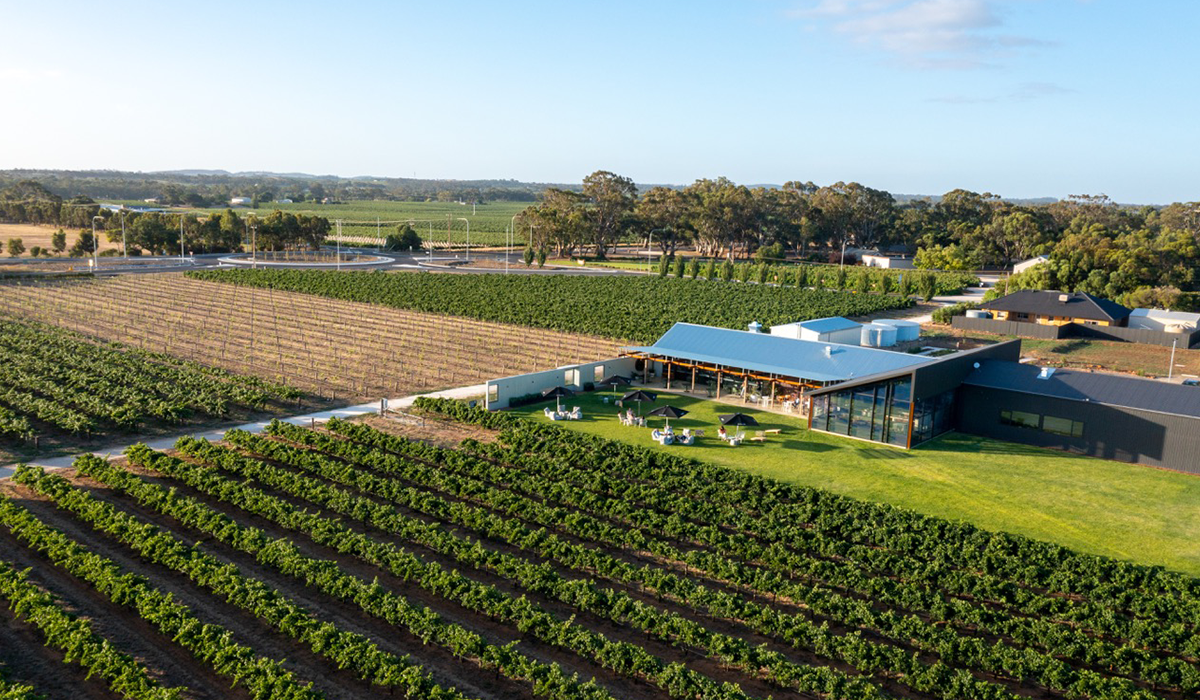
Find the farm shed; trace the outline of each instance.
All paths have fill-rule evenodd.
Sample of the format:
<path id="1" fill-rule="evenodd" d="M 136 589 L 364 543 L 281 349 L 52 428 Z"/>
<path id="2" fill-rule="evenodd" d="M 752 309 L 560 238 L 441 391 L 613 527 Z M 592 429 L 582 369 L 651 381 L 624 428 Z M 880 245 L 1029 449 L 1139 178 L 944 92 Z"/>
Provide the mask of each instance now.
<path id="1" fill-rule="evenodd" d="M 853 345 L 860 345 L 861 324 L 842 317 L 829 317 L 773 326 L 770 330 L 771 335 L 808 341 L 838 343 Z"/>

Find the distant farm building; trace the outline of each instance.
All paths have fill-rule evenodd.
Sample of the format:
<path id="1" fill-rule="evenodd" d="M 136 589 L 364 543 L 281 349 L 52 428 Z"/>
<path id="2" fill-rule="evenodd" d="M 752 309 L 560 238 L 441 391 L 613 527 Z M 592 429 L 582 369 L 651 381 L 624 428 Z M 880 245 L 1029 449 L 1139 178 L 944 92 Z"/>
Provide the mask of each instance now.
<path id="1" fill-rule="evenodd" d="M 874 254 L 864 253 L 861 258 L 863 265 L 870 267 L 886 269 L 914 269 L 913 259 L 906 256 L 900 256 L 880 254 Z"/>
<path id="2" fill-rule="evenodd" d="M 1013 268 L 1013 273 L 1018 274 L 1043 263 L 1048 262 L 1049 258 L 1044 255 L 1039 255 L 1015 264 Z"/>
<path id="3" fill-rule="evenodd" d="M 244 206 L 248 207 L 253 205 L 253 199 L 249 197 L 232 197 L 229 202 L 230 206 Z"/>

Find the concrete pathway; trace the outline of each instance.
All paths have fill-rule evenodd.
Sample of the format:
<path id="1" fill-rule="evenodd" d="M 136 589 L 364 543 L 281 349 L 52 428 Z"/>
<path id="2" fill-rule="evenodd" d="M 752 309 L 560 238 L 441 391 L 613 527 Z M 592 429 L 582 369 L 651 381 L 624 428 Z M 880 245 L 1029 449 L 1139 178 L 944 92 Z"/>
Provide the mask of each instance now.
<path id="1" fill-rule="evenodd" d="M 177 439 L 184 436 L 191 436 L 213 441 L 222 439 L 226 430 L 239 429 L 250 432 L 262 432 L 271 421 L 267 420 L 202 433 L 186 432 L 147 441 L 133 440 L 127 443 L 111 445 L 91 452 L 96 455 L 110 459 L 119 458 L 128 447 L 140 441 L 154 449 L 163 450 L 171 448 Z M 297 425 L 310 425 L 316 422 L 325 422 L 334 417 L 346 418 L 378 412 L 380 405 L 376 402 L 289 417 L 279 419 Z M 420 395 L 441 398 L 463 399 L 485 394 L 485 384 L 462 387 Z M 30 464 L 51 468 L 69 468 L 78 454 L 68 456 L 30 460 Z M 418 395 L 388 400 L 388 410 L 402 410 L 411 407 Z M 0 466 L 0 479 L 8 478 L 13 474 L 15 465 Z"/>

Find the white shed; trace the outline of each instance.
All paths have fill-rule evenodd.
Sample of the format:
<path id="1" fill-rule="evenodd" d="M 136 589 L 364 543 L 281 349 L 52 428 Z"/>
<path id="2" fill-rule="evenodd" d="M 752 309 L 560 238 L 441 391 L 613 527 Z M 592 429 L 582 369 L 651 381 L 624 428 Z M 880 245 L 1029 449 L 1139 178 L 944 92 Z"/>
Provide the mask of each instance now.
<path id="1" fill-rule="evenodd" d="M 868 267 L 873 267 L 887 269 L 914 269 L 914 264 L 912 258 L 901 256 L 893 256 L 878 254 L 862 254 L 862 264 Z"/>
<path id="2" fill-rule="evenodd" d="M 1044 255 L 1039 255 L 1015 264 L 1013 268 L 1013 274 L 1017 274 L 1048 261 L 1048 257 Z"/>
<path id="3" fill-rule="evenodd" d="M 1132 328 L 1152 330 L 1171 333 L 1189 333 L 1200 326 L 1200 314 L 1183 312 L 1177 312 L 1155 309 L 1133 309 L 1128 318 L 1128 327 Z"/>
<path id="4" fill-rule="evenodd" d="M 229 202 L 230 206 L 252 206 L 253 202 L 253 199 L 249 197 L 232 197 Z"/>
<path id="5" fill-rule="evenodd" d="M 861 324 L 842 317 L 829 317 L 806 321 L 772 326 L 770 332 L 773 335 L 786 337 L 794 339 L 852 345 L 858 345 L 861 337 Z"/>

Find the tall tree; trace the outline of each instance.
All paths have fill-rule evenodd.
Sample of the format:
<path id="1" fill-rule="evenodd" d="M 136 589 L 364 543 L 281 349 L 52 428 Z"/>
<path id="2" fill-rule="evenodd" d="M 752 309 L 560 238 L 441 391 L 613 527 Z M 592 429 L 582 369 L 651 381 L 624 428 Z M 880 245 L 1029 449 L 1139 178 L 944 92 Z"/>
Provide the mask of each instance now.
<path id="1" fill-rule="evenodd" d="M 637 188 L 632 180 L 607 171 L 597 171 L 584 178 L 582 191 L 590 206 L 586 211 L 590 226 L 590 238 L 596 257 L 601 259 L 605 258 L 609 247 L 616 242 L 628 223 L 637 198 Z"/>

